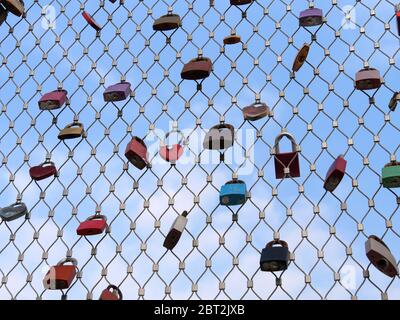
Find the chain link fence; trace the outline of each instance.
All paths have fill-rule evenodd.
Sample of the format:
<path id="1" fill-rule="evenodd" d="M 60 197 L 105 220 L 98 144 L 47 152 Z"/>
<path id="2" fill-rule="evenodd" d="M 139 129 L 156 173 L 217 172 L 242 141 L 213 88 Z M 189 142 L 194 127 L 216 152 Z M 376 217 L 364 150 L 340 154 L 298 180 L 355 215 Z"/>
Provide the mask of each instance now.
<path id="1" fill-rule="evenodd" d="M 24 201 L 30 213 L 24 218 L 0 223 L 0 298 L 5 299 L 96 299 L 110 283 L 118 286 L 126 299 L 400 299 L 399 279 L 387 277 L 372 266 L 366 258 L 364 244 L 370 234 L 376 234 L 387 243 L 395 257 L 400 257 L 398 207 L 400 202 L 394 189 L 382 188 L 381 169 L 387 163 L 396 159 L 400 122 L 397 112 L 389 109 L 389 100 L 398 89 L 400 71 L 397 65 L 399 43 L 393 1 L 351 1 L 257 0 L 247 6 L 231 6 L 228 1 L 142 0 L 98 1 L 58 0 L 48 1 L 25 1 L 25 13 L 22 18 L 9 14 L 0 28 L 0 158 L 0 206 L 5 207 L 17 201 Z M 291 132 L 300 148 L 300 178 L 275 179 L 273 150 L 275 138 L 283 130 Z M 79 273 L 67 290 L 45 290 L 42 281 L 50 267 L 65 257 L 77 258 Z M 261 272 L 259 265 L 261 250 L 273 239 L 285 239 L 291 252 L 289 268 L 283 272 Z M 231 123 L 236 129 L 236 143 L 221 156 L 217 150 L 203 150 L 202 142 L 209 128 L 220 123 Z M 241 206 L 230 207 L 219 205 L 219 190 L 231 178 L 239 178 L 247 184 L 247 201 Z M 200 54 L 213 60 L 213 70 L 210 77 L 200 82 L 181 80 L 180 73 L 185 63 Z M 184 135 L 184 155 L 175 163 L 166 162 L 157 154 L 166 133 L 179 129 Z M 141 136 L 148 146 L 150 166 L 142 171 L 129 164 L 124 155 L 125 147 L 133 136 Z M 347 159 L 347 171 L 339 187 L 332 193 L 324 191 L 323 185 L 327 169 L 340 153 Z M 354 88 L 355 73 L 364 67 L 377 68 L 384 80 L 379 90 L 359 91 Z M 82 237 L 75 232 L 80 223 L 93 214 L 105 214 L 109 228 L 102 235 Z M 188 223 L 177 246 L 171 252 L 162 246 L 173 220 L 184 211 L 188 211 Z M 56 89 L 68 90 L 68 100 L 64 108 L 40 111 L 37 100 L 45 93 Z M 103 93 L 107 86 L 129 80 L 132 90 L 128 99 L 120 102 L 104 102 Z M 157 32 L 152 29 L 153 21 L 170 10 L 180 15 L 183 25 L 174 31 Z M 299 12 L 310 7 L 322 8 L 325 19 L 323 24 L 312 28 L 299 27 Z M 31 180 L 28 169 L 45 161 L 53 161 L 59 171 L 55 177 L 39 181 Z M 266 102 L 271 111 L 269 116 L 254 122 L 243 120 L 242 108 L 255 102 Z M 84 124 L 85 136 L 72 140 L 60 140 L 56 137 L 64 127 L 75 121 Z M 310 45 L 310 52 L 301 70 L 292 72 L 294 58 L 305 42 Z M 97 33 L 82 17 L 82 11 L 88 12 L 103 28 Z M 222 39 L 232 34 L 240 35 L 240 44 L 224 45 Z M 282 143 L 281 150 L 290 148 L 290 144 Z"/>

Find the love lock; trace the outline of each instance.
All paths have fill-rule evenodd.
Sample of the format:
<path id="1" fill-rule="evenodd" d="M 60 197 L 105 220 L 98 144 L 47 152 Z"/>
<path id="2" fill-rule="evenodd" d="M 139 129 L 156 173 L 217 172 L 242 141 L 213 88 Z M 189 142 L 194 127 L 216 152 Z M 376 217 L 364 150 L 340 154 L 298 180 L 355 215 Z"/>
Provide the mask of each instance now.
<path id="1" fill-rule="evenodd" d="M 182 79 L 191 80 L 199 80 L 207 78 L 211 73 L 212 67 L 212 63 L 210 59 L 206 57 L 203 57 L 199 56 L 199 57 L 191 60 L 187 63 L 184 66 L 181 72 L 181 77 Z"/>
<path id="2" fill-rule="evenodd" d="M 38 103 L 41 110 L 50 110 L 57 109 L 63 106 L 64 104 L 67 100 L 67 91 L 65 90 L 55 90 L 48 93 L 44 94 L 41 98 Z"/>
<path id="3" fill-rule="evenodd" d="M 100 296 L 99 300 L 109 300 L 113 301 L 118 300 L 122 300 L 123 298 L 122 292 L 121 291 L 117 286 L 113 285 L 109 285 L 106 289 L 103 290 Z"/>
<path id="4" fill-rule="evenodd" d="M 381 79 L 380 74 L 378 70 L 374 68 L 368 68 L 357 71 L 355 84 L 356 89 L 361 90 L 367 90 L 376 89 L 380 87 L 381 85 Z"/>
<path id="5" fill-rule="evenodd" d="M 0 3 L 0 26 L 6 21 L 8 13 L 7 9 Z"/>
<path id="6" fill-rule="evenodd" d="M 266 271 L 273 272 L 285 270 L 288 268 L 290 254 L 289 253 L 288 245 L 285 241 L 279 240 L 270 241 L 262 251 L 260 261 L 260 267 L 261 271 Z M 280 246 L 273 246 L 278 245 Z"/>
<path id="7" fill-rule="evenodd" d="M 187 217 L 188 213 L 189 212 L 185 211 L 183 213 L 176 218 L 173 224 L 164 241 L 163 246 L 168 249 L 171 250 L 175 247 L 179 240 L 186 226 L 188 220 Z"/>
<path id="8" fill-rule="evenodd" d="M 173 144 L 172 147 L 166 144 L 165 141 L 168 139 L 169 135 L 173 132 L 168 132 L 165 136 L 164 140 L 161 144 L 160 148 L 159 153 L 162 158 L 167 161 L 175 161 L 179 159 L 183 153 L 184 149 L 183 145 L 182 144 L 185 138 L 182 132 L 178 130 L 176 132 L 180 135 L 180 139 L 177 144 Z"/>
<path id="9" fill-rule="evenodd" d="M 24 12 L 24 2 L 20 0 L 1 0 L 1 2 L 7 10 L 17 16 L 22 16 Z"/>
<path id="10" fill-rule="evenodd" d="M 58 262 L 58 265 L 52 266 L 45 276 L 43 282 L 44 288 L 52 290 L 59 289 L 64 289 L 69 288 L 71 284 L 75 278 L 77 269 L 77 260 L 73 258 L 67 258 Z M 64 265 L 70 261 L 71 265 Z"/>
<path id="11" fill-rule="evenodd" d="M 156 31 L 166 31 L 173 30 L 178 28 L 182 25 L 180 16 L 176 14 L 169 13 L 166 15 L 164 15 L 155 20 L 153 24 L 153 30 Z"/>
<path id="12" fill-rule="evenodd" d="M 246 195 L 247 191 L 245 182 L 241 180 L 233 179 L 222 186 L 220 192 L 220 203 L 221 205 L 230 206 L 238 205 L 242 204 L 246 202 Z"/>
<path id="13" fill-rule="evenodd" d="M 395 92 L 392 97 L 389 103 L 389 108 L 391 111 L 395 111 L 396 108 L 399 100 L 400 100 L 400 92 Z"/>
<path id="14" fill-rule="evenodd" d="M 230 0 L 230 4 L 232 5 L 241 6 L 239 5 L 244 5 L 252 3 L 253 0 Z"/>
<path id="15" fill-rule="evenodd" d="M 398 273 L 398 269 L 396 261 L 390 250 L 384 242 L 378 237 L 372 234 L 368 239 L 365 244 L 365 248 L 367 257 L 372 264 L 380 271 L 386 275 L 390 277 L 395 277 Z"/>
<path id="16" fill-rule="evenodd" d="M 214 149 L 212 150 L 226 149 L 232 146 L 234 142 L 235 134 L 234 127 L 229 124 L 220 124 L 212 127 L 206 135 L 204 139 L 203 145 L 204 149 Z"/>
<path id="17" fill-rule="evenodd" d="M 97 23 L 91 15 L 84 11 L 83 10 L 82 15 L 86 21 L 91 27 L 97 31 L 100 31 L 102 28 L 102 26 Z"/>
<path id="18" fill-rule="evenodd" d="M 305 43 L 301 49 L 299 51 L 295 59 L 293 64 L 292 69 L 293 72 L 297 72 L 303 65 L 306 60 L 310 49 L 310 45 L 306 43 Z"/>
<path id="19" fill-rule="evenodd" d="M 224 45 L 233 45 L 241 42 L 241 37 L 239 35 L 233 34 L 232 35 L 225 37 L 223 40 Z"/>
<path id="20" fill-rule="evenodd" d="M 391 163 L 386 164 L 382 170 L 382 181 L 383 187 L 388 188 L 396 188 L 400 187 L 400 162 L 389 162 Z"/>
<path id="21" fill-rule="evenodd" d="M 257 102 L 253 104 L 242 109 L 243 115 L 245 120 L 251 121 L 255 121 L 263 118 L 269 115 L 270 111 L 268 107 L 265 103 Z"/>
<path id="22" fill-rule="evenodd" d="M 76 122 L 74 123 L 68 124 L 65 128 L 61 130 L 58 136 L 58 137 L 60 140 L 71 139 L 77 138 L 83 136 L 84 132 L 83 124 L 78 122 Z"/>
<path id="23" fill-rule="evenodd" d="M 31 167 L 29 171 L 29 173 L 32 179 L 38 181 L 45 179 L 52 176 L 56 176 L 57 174 L 57 170 L 54 163 L 49 161 L 47 161 L 37 166 Z"/>
<path id="24" fill-rule="evenodd" d="M 397 20 L 398 34 L 400 37 L 400 4 L 396 4 L 398 5 L 395 5 L 396 19 Z"/>
<path id="25" fill-rule="evenodd" d="M 28 212 L 27 208 L 25 204 L 21 202 L 17 202 L 11 205 L 0 209 L 0 218 L 4 221 L 12 221 L 17 219 L 28 214 Z"/>
<path id="26" fill-rule="evenodd" d="M 93 215 L 89 217 L 84 221 L 83 222 L 82 221 L 76 231 L 77 235 L 84 236 L 88 236 L 101 234 L 107 227 L 107 217 L 103 215 Z"/>
<path id="27" fill-rule="evenodd" d="M 103 94 L 104 101 L 108 102 L 115 101 L 120 101 L 124 100 L 130 95 L 131 91 L 131 84 L 128 82 L 121 82 L 123 83 L 118 83 L 107 87 Z"/>
<path id="28" fill-rule="evenodd" d="M 340 183 L 344 176 L 346 169 L 347 162 L 344 158 L 343 155 L 339 155 L 330 167 L 328 171 L 325 179 L 324 188 L 328 191 L 333 192 Z"/>
<path id="29" fill-rule="evenodd" d="M 125 153 L 126 158 L 136 167 L 139 169 L 143 169 L 144 168 L 148 165 L 147 154 L 147 148 L 143 140 L 138 137 L 134 136 L 131 141 L 132 142 L 129 142 L 126 148 Z"/>
<path id="30" fill-rule="evenodd" d="M 286 132 L 282 132 L 276 137 L 275 142 L 275 156 L 274 158 L 276 179 L 282 179 L 288 177 L 300 177 L 299 154 L 298 156 L 297 145 L 294 138 L 291 134 Z M 279 145 L 280 141 L 283 137 L 287 137 L 291 141 L 292 147 L 292 152 L 284 153 L 280 153 Z"/>
<path id="31" fill-rule="evenodd" d="M 303 27 L 308 27 L 320 25 L 323 23 L 323 12 L 321 9 L 315 8 L 310 8 L 300 12 L 299 25 Z"/>

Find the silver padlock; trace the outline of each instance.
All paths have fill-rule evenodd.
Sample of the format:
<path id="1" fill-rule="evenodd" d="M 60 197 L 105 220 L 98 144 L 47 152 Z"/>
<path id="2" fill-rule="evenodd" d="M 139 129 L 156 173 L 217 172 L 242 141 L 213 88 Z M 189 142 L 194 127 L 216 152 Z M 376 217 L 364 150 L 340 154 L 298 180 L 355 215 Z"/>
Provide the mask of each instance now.
<path id="1" fill-rule="evenodd" d="M 168 234 L 165 239 L 163 246 L 168 249 L 171 250 L 175 247 L 179 240 L 186 226 L 188 220 L 187 217 L 188 213 L 189 212 L 185 211 L 181 215 L 176 218 Z"/>
<path id="2" fill-rule="evenodd" d="M 226 149 L 232 146 L 234 142 L 235 134 L 234 127 L 229 124 L 218 124 L 220 125 L 213 126 L 206 135 L 204 139 L 203 145 L 204 149 L 211 149 L 215 150 Z"/>
<path id="3" fill-rule="evenodd" d="M 365 245 L 366 254 L 370 262 L 380 271 L 386 275 L 390 277 L 395 277 L 398 273 L 398 269 L 396 261 L 390 250 L 384 242 L 378 237 L 374 235 L 371 235 L 366 242 Z"/>
<path id="4" fill-rule="evenodd" d="M 0 209 L 0 218 L 4 221 L 12 221 L 28 214 L 28 212 L 27 208 L 25 204 L 21 202 L 17 202 L 11 205 Z"/>

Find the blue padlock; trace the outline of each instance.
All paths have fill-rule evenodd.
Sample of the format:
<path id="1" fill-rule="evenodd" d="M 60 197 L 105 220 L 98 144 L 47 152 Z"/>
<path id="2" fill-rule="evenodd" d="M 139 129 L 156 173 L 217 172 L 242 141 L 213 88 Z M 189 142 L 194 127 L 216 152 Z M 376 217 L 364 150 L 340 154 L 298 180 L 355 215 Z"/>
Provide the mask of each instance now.
<path id="1" fill-rule="evenodd" d="M 242 204 L 246 202 L 246 184 L 241 180 L 240 180 L 235 179 L 228 182 L 224 185 L 222 187 L 220 193 L 220 204 L 223 205 L 227 206 L 238 205 Z"/>

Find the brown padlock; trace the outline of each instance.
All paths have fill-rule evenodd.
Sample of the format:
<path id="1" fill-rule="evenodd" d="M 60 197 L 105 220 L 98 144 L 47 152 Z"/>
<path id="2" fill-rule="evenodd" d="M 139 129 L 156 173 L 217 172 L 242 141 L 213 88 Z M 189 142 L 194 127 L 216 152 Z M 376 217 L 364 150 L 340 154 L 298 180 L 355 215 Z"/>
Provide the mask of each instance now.
<path id="1" fill-rule="evenodd" d="M 44 278 L 43 283 L 45 289 L 55 290 L 56 289 L 64 289 L 69 288 L 75 278 L 77 269 L 77 260 L 73 258 L 65 258 L 57 263 L 57 265 L 51 267 Z M 64 265 L 68 262 L 72 263 L 69 265 Z"/>
<path id="2" fill-rule="evenodd" d="M 200 56 L 197 58 L 195 58 L 189 61 L 189 62 L 185 64 L 181 72 L 181 78 L 187 80 L 199 80 L 207 78 L 211 73 L 212 67 L 212 63 L 210 59 L 206 57 L 202 57 Z"/>
<path id="3" fill-rule="evenodd" d="M 6 9 L 12 13 L 17 16 L 22 16 L 24 12 L 24 5 L 23 1 L 19 0 L 0 0 Z"/>
<path id="4" fill-rule="evenodd" d="M 365 90 L 378 89 L 381 85 L 381 79 L 380 74 L 378 70 L 374 68 L 366 68 L 357 72 L 356 77 L 355 84 L 355 88 L 359 90 Z"/>
<path id="5" fill-rule="evenodd" d="M 83 136 L 84 132 L 84 128 L 82 123 L 77 122 L 73 122 L 75 123 L 68 124 L 65 128 L 61 130 L 58 136 L 59 139 L 61 140 L 77 138 Z"/>
<path id="6" fill-rule="evenodd" d="M 106 289 L 103 290 L 99 299 L 100 300 L 108 300 L 112 301 L 121 300 L 123 299 L 123 296 L 121 291 L 117 286 L 113 285 L 109 285 Z"/>
<path id="7" fill-rule="evenodd" d="M 242 109 L 243 115 L 245 120 L 251 121 L 255 121 L 263 118 L 269 115 L 270 113 L 269 107 L 264 103 L 259 102 L 255 102 L 255 103 Z"/>
<path id="8" fill-rule="evenodd" d="M 306 43 L 305 43 L 301 49 L 299 51 L 295 59 L 293 64 L 292 69 L 293 72 L 297 72 L 303 65 L 305 61 L 306 60 L 310 49 L 310 45 Z"/>
<path id="9" fill-rule="evenodd" d="M 144 141 L 135 135 L 129 143 L 128 143 L 125 151 L 125 155 L 128 160 L 136 167 L 141 170 L 145 168 L 149 163 L 147 159 L 147 147 Z"/>
<path id="10" fill-rule="evenodd" d="M 232 5 L 236 5 L 237 6 L 251 4 L 253 0 L 230 0 L 230 4 Z"/>
<path id="11" fill-rule="evenodd" d="M 235 34 L 231 34 L 231 35 L 224 38 L 223 41 L 224 45 L 231 45 L 236 44 L 241 42 L 241 38 L 240 36 Z"/>
<path id="12" fill-rule="evenodd" d="M 394 277 L 398 275 L 398 269 L 396 261 L 390 250 L 387 246 L 383 241 L 383 240 L 378 237 L 374 235 L 371 235 L 366 242 L 365 245 L 366 254 L 370 262 L 380 271 L 386 275 L 390 277 Z"/>
<path id="13" fill-rule="evenodd" d="M 397 106 L 399 100 L 400 102 L 400 92 L 395 92 L 392 97 L 389 103 L 389 108 L 391 111 L 395 111 L 395 110 Z"/>
<path id="14" fill-rule="evenodd" d="M 164 15 L 157 19 L 155 21 L 153 25 L 153 30 L 156 31 L 166 31 L 173 30 L 179 28 L 182 24 L 180 16 L 176 14 L 169 13 L 166 15 Z"/>
<path id="15" fill-rule="evenodd" d="M 7 9 L 0 3 L 0 26 L 6 21 L 8 13 Z"/>

